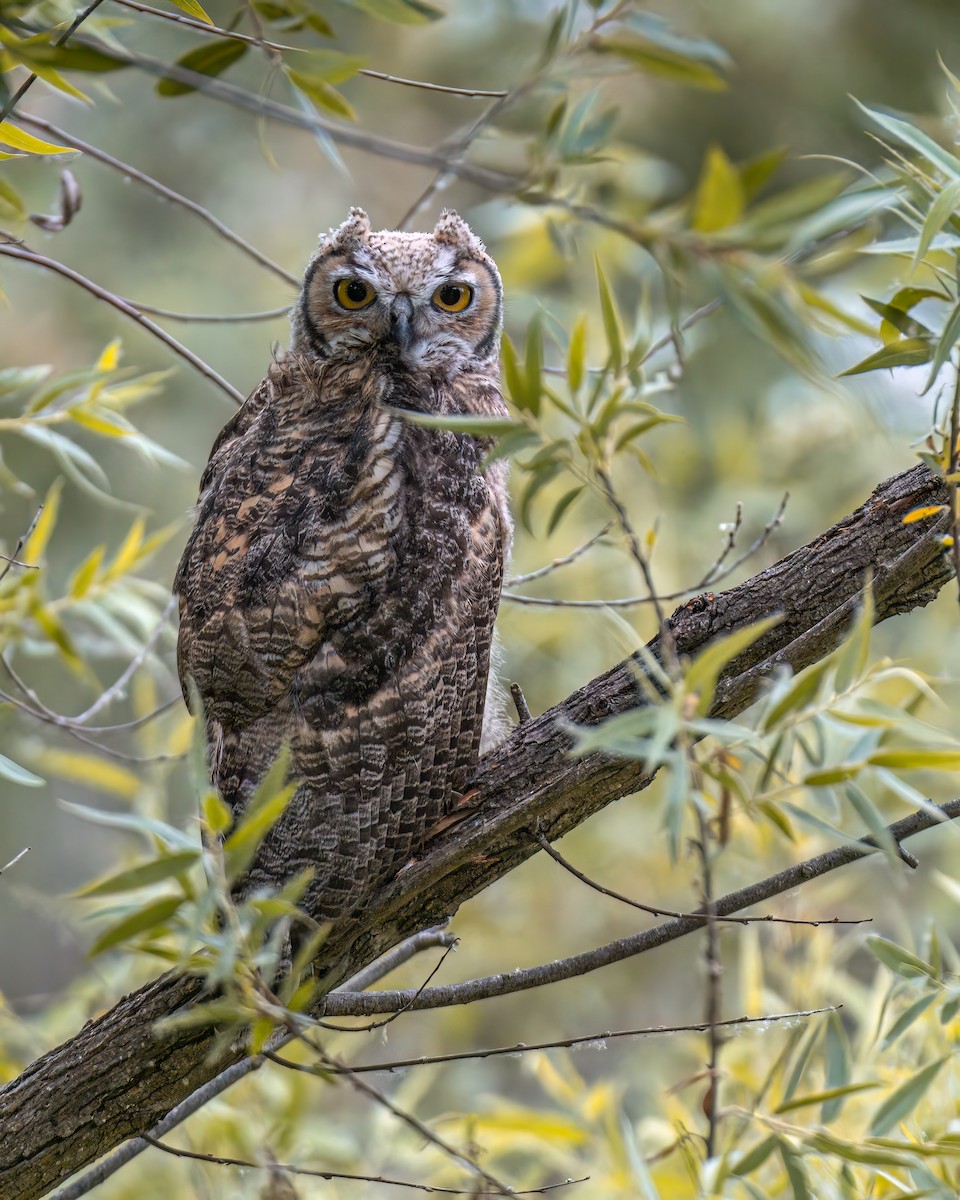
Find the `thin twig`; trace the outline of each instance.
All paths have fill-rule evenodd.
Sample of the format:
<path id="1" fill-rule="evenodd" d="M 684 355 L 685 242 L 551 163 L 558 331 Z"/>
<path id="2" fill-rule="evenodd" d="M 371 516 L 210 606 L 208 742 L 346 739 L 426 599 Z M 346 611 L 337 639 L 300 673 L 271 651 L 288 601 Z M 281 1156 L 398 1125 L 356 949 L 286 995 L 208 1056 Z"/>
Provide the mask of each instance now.
<path id="1" fill-rule="evenodd" d="M 507 1196 L 516 1194 L 514 1190 L 451 1143 L 437 1133 L 412 1113 L 400 1107 L 371 1083 L 361 1078 L 344 1063 L 315 1043 L 309 1035 L 309 1031 L 295 1014 L 287 1014 L 288 1028 L 318 1059 L 322 1066 L 339 1068 L 340 1072 L 355 1089 L 377 1104 L 459 1165 L 469 1170 L 495 1190 L 492 1194 Z"/>
<path id="2" fill-rule="evenodd" d="M 320 1178 L 326 1180 L 340 1180 L 370 1182 L 436 1194 L 464 1195 L 464 1189 L 425 1184 L 381 1176 L 347 1173 L 324 1169 L 313 1169 L 272 1161 L 260 1162 L 197 1152 L 170 1146 L 147 1133 L 143 1138 L 151 1146 L 175 1157 L 212 1164 L 273 1171 L 293 1175 Z M 520 1191 L 510 1190 L 509 1195 L 524 1196 L 541 1195 L 559 1188 L 586 1181 L 588 1177 L 578 1180 L 567 1180 L 539 1188 Z M 504 1194 L 471 1190 L 471 1197 L 481 1197 Z"/>
<path id="3" fill-rule="evenodd" d="M 606 525 L 580 546 L 563 556 L 556 558 L 552 562 L 530 572 L 508 578 L 504 583 L 504 587 L 512 587 L 521 585 L 545 576 L 560 568 L 573 563 L 590 549 L 610 531 L 612 522 L 608 522 Z"/>
<path id="4" fill-rule="evenodd" d="M 960 470 L 960 365 L 956 371 L 956 378 L 951 408 L 950 425 L 950 449 L 947 458 L 951 480 L 951 554 L 958 587 L 958 602 L 960 602 L 960 478 L 958 474 Z"/>
<path id="5" fill-rule="evenodd" d="M 658 594 L 657 599 L 664 602 L 677 600 L 701 591 L 726 579 L 765 545 L 775 529 L 781 525 L 790 494 L 785 492 L 776 512 L 747 550 L 733 562 L 726 562 L 733 547 L 731 541 L 734 531 L 729 533 L 723 549 L 715 561 L 698 582 L 690 586 L 671 592 Z M 518 604 L 530 606 L 587 608 L 626 608 L 652 603 L 654 599 L 649 595 L 604 599 L 576 600 L 561 598 L 524 596 L 504 590 L 503 598 Z"/>
<path id="6" fill-rule="evenodd" d="M 261 1068 L 267 1060 L 263 1053 L 243 1059 L 227 1068 L 193 1093 L 173 1109 L 143 1137 L 135 1137 L 106 1156 L 89 1171 L 52 1196 L 50 1200 L 79 1200 L 148 1148 L 147 1138 L 159 1139 L 241 1079 Z M 438 927 L 412 935 L 343 984 L 337 992 L 349 992 L 376 982 L 421 951 L 434 946 L 448 945 L 450 936 Z M 268 1047 L 275 1050 L 287 1044 L 294 1036 L 284 1029 L 268 1042 Z"/>
<path id="7" fill-rule="evenodd" d="M 103 0 L 92 0 L 87 6 L 77 14 L 67 29 L 53 41 L 53 46 L 58 48 L 64 46 L 83 22 L 99 7 Z M 38 77 L 35 73 L 31 72 L 18 89 L 8 100 L 0 111 L 0 123 L 14 112 L 19 102 L 36 81 Z"/>
<path id="8" fill-rule="evenodd" d="M 502 1056 L 517 1057 L 524 1053 L 554 1049 L 566 1049 L 581 1045 L 589 1047 L 611 1040 L 675 1034 L 688 1032 L 703 1033 L 708 1028 L 705 1023 L 683 1025 L 646 1027 L 634 1029 L 601 1032 L 550 1041 L 527 1043 L 464 1052 L 397 1060 L 384 1063 L 353 1065 L 347 1069 L 354 1073 L 387 1073 L 427 1065 L 440 1065 L 452 1062 L 479 1060 Z M 836 1010 L 838 1006 L 763 1016 L 747 1016 L 719 1021 L 717 1026 L 732 1027 L 800 1019 Z M 271 1051 L 267 1056 L 274 1062 L 289 1069 L 316 1074 L 318 1068 L 294 1062 Z M 326 1067 L 323 1071 L 335 1074 L 344 1073 L 338 1068 Z"/>
<path id="9" fill-rule="evenodd" d="M 188 27 L 210 36 L 235 40 L 278 52 L 292 52 L 310 54 L 305 48 L 271 41 L 261 37 L 255 37 L 201 22 L 184 15 L 167 12 L 133 0 L 113 0 L 121 6 Z M 470 98 L 495 98 L 507 95 L 506 91 L 471 89 L 442 85 L 399 77 L 367 68 L 360 68 L 357 73 L 371 78 L 406 86 Z"/>
<path id="10" fill-rule="evenodd" d="M 39 570 L 39 565 L 19 562 L 18 558 L 24 546 L 29 539 L 43 511 L 42 503 L 37 509 L 25 533 L 21 534 L 14 549 L 12 556 L 0 555 L 7 562 L 0 572 L 0 582 L 4 579 L 14 565 L 24 569 Z"/>
<path id="11" fill-rule="evenodd" d="M 32 849 L 28 846 L 20 851 L 0 869 L 0 876 L 14 866 L 18 862 Z"/>
<path id="12" fill-rule="evenodd" d="M 71 281 L 125 315 L 160 341 L 202 375 L 216 385 L 238 406 L 244 402 L 244 396 L 209 365 L 165 331 L 151 321 L 126 301 L 85 277 L 64 264 L 28 249 L 24 246 L 5 243 L 0 243 L 0 254 L 49 270 Z"/>
<path id="13" fill-rule="evenodd" d="M 597 892 L 653 916 L 708 922 L 707 912 L 683 912 L 644 904 L 601 884 L 582 872 L 566 859 L 548 840 L 539 829 L 536 834 L 538 842 L 551 858 L 572 875 Z M 858 925 L 872 922 L 873 918 L 851 919 L 830 918 L 801 920 L 770 915 L 752 917 L 736 916 L 725 917 L 715 916 L 715 920 L 741 925 L 754 923 L 765 924 L 784 924 L 817 927 L 824 925 Z"/>
<path id="14" fill-rule="evenodd" d="M 518 992 L 574 978 L 659 947 L 703 928 L 703 916 L 672 920 L 569 958 L 437 988 L 426 989 L 411 1006 L 416 1011 L 463 1004 Z M 776 874 L 719 898 L 714 906 L 718 917 L 724 917 L 761 902 L 881 850 L 870 835 L 781 870 Z M 366 992 L 360 995 L 330 994 L 324 999 L 320 1010 L 327 1016 L 366 1016 L 395 1010 L 413 1000 L 413 990 Z M 886 833 L 895 843 L 960 816 L 960 798 L 916 812 L 886 827 Z"/>
<path id="15" fill-rule="evenodd" d="M 18 118 L 20 123 L 43 130 L 63 144 L 76 149 L 116 171 L 125 178 L 139 183 L 164 199 L 187 210 L 201 219 L 220 236 L 234 245 L 249 257 L 299 290 L 301 280 L 297 276 L 287 271 L 226 225 L 205 207 L 141 171 L 44 119 L 33 114 L 21 113 Z M 136 308 L 142 307 L 134 301 L 126 301 Z M 143 306 L 142 311 L 152 311 Z"/>
<path id="16" fill-rule="evenodd" d="M 701 865 L 702 905 L 706 914 L 706 933 L 704 956 L 707 975 L 706 990 L 706 1014 L 705 1021 L 708 1045 L 707 1071 L 709 1084 L 701 1105 L 707 1118 L 706 1157 L 711 1160 L 715 1156 L 719 1111 L 719 1090 L 720 1086 L 719 1063 L 723 1039 L 719 1033 L 722 996 L 722 979 L 723 969 L 720 954 L 718 923 L 714 900 L 712 838 L 706 818 L 699 805 L 695 805 L 698 827 L 697 849 Z M 686 749 L 692 760 L 691 747 Z"/>
<path id="17" fill-rule="evenodd" d="M 153 306 L 126 297 L 128 303 L 142 312 L 163 319 L 185 323 L 204 324 L 244 324 L 273 320 L 289 315 L 291 305 L 283 305 L 273 309 L 250 313 L 228 314 L 201 314 L 185 313 Z"/>
<path id="18" fill-rule="evenodd" d="M 144 644 L 114 683 L 109 687 L 85 710 L 72 719 L 77 724 L 83 725 L 104 708 L 123 695 L 131 678 L 145 661 L 161 636 L 168 626 L 168 620 L 178 603 L 177 596 L 172 596 L 168 601 L 159 620 Z"/>

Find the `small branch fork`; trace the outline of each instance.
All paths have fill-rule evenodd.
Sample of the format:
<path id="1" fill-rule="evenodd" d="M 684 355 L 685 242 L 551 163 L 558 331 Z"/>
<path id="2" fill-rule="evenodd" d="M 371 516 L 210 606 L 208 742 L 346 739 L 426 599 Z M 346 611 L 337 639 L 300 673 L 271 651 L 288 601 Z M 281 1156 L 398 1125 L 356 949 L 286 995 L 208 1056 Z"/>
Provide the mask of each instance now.
<path id="1" fill-rule="evenodd" d="M 69 26 L 53 42 L 54 47 L 60 47 L 65 45 L 84 21 L 95 12 L 104 0 L 92 0 L 85 8 L 79 12 Z M 22 98 L 38 79 L 37 75 L 31 72 L 17 90 L 0 110 L 0 123 L 13 113 Z"/>
<path id="2" fill-rule="evenodd" d="M 672 602 L 702 591 L 726 579 L 751 558 L 766 544 L 773 533 L 782 523 L 790 493 L 785 493 L 775 513 L 768 521 L 761 532 L 744 553 L 731 562 L 726 561 L 736 546 L 743 520 L 742 507 L 738 504 L 734 521 L 728 529 L 724 545 L 720 553 L 699 581 L 688 587 L 669 593 L 607 599 L 574 600 L 558 598 L 524 596 L 508 591 L 503 591 L 503 598 L 517 604 L 532 606 L 587 608 L 628 608 L 659 601 Z M 555 568 L 574 561 L 597 541 L 608 528 L 564 558 L 534 572 L 507 581 L 507 588 L 547 574 Z"/>
<path id="3" fill-rule="evenodd" d="M 20 535 L 11 555 L 0 554 L 0 559 L 6 563 L 0 571 L 0 581 L 2 581 L 13 567 L 28 570 L 39 570 L 39 564 L 30 564 L 19 561 L 19 556 L 30 537 L 43 511 L 42 503 L 37 509 L 26 531 Z"/>

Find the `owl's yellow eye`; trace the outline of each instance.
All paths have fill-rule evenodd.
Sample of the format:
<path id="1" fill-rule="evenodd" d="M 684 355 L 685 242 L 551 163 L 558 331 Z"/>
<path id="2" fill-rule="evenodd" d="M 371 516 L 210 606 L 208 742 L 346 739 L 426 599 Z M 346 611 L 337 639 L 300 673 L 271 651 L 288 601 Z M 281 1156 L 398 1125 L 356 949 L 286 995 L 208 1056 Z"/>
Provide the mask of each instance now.
<path id="1" fill-rule="evenodd" d="M 447 283 L 437 288 L 432 298 L 433 304 L 444 311 L 454 313 L 462 312 L 469 306 L 473 298 L 473 291 L 467 284 L 451 284 Z"/>
<path id="2" fill-rule="evenodd" d="M 341 279 L 335 284 L 334 292 L 335 298 L 340 305 L 349 310 L 357 310 L 365 308 L 371 304 L 376 298 L 376 291 L 366 283 L 358 279 Z"/>

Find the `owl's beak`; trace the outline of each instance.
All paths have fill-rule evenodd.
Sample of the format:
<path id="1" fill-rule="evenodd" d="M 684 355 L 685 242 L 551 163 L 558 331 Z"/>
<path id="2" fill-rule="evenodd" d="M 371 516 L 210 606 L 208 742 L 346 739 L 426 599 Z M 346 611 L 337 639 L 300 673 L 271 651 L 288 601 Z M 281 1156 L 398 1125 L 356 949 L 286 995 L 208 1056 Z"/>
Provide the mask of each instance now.
<path id="1" fill-rule="evenodd" d="M 390 309 L 391 332 L 394 339 L 401 350 L 408 350 L 415 341 L 413 327 L 413 301 L 409 295 L 401 293 L 395 296 L 391 302 Z"/>

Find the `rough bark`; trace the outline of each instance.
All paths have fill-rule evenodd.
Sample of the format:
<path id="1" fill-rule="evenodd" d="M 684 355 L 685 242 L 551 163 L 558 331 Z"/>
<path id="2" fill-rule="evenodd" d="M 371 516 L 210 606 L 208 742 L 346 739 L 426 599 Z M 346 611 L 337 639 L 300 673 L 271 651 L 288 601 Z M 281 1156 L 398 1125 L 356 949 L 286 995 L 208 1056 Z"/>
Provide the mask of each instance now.
<path id="1" fill-rule="evenodd" d="M 539 825 L 553 841 L 612 801 L 644 788 L 652 777 L 639 762 L 594 755 L 570 758 L 568 723 L 593 724 L 644 702 L 638 679 L 643 663 L 635 656 L 597 678 L 546 713 L 523 724 L 481 764 L 464 818 L 435 837 L 422 857 L 372 899 L 361 922 L 336 929 L 323 948 L 318 966 L 332 988 L 409 934 L 451 916 L 460 904 L 540 850 L 531 831 Z M 771 672 L 784 664 L 796 671 L 825 656 L 841 641 L 857 609 L 866 576 L 872 574 L 877 622 L 929 603 L 952 575 L 937 539 L 947 517 L 903 525 L 903 518 L 912 508 L 949 503 L 948 485 L 921 465 L 881 483 L 866 503 L 808 544 L 746 582 L 716 595 L 709 593 L 683 604 L 669 620 L 678 653 L 690 656 L 714 638 L 772 613 L 781 613 L 782 621 L 729 665 L 717 689 L 713 715 L 730 717 L 745 709 Z M 204 1029 L 155 1034 L 155 1022 L 198 997 L 200 981 L 167 974 L 149 983 L 85 1026 L 73 1039 L 37 1060 L 0 1092 L 0 1194 L 10 1200 L 33 1200 L 124 1140 L 148 1130 L 188 1094 L 242 1056 L 239 1049 L 208 1058 L 214 1035 Z M 648 648 L 658 657 L 657 639 Z"/>

